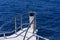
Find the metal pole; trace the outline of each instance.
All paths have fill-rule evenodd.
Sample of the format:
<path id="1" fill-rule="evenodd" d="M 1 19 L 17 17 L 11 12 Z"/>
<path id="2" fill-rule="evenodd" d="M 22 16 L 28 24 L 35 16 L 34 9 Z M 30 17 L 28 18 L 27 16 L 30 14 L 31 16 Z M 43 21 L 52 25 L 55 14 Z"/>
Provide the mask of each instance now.
<path id="1" fill-rule="evenodd" d="M 35 18 L 34 22 L 35 20 L 35 24 L 34 27 L 35 25 L 34 31 L 36 31 L 36 16 L 35 14 Z"/>
<path id="2" fill-rule="evenodd" d="M 21 16 L 21 25 L 20 23 L 21 27 L 20 25 L 22 31 L 22 14 Z"/>
<path id="3" fill-rule="evenodd" d="M 16 32 L 16 16 L 15 18 L 15 34 Z"/>
<path id="4" fill-rule="evenodd" d="M 6 37 L 4 32 L 4 39 Z"/>
<path id="5" fill-rule="evenodd" d="M 38 35 L 38 40 L 39 40 L 39 36 Z"/>

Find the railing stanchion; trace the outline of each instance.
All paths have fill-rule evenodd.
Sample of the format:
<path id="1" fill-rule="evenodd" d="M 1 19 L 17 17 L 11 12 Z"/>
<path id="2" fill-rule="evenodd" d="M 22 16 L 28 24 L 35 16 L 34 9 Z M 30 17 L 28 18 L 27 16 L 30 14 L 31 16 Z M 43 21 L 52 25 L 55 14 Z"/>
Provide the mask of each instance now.
<path id="1" fill-rule="evenodd" d="M 2 34 L 4 34 L 4 38 L 6 38 L 5 33 Z"/>
<path id="2" fill-rule="evenodd" d="M 21 31 L 22 29 L 22 14 L 21 17 L 21 25 L 20 23 L 21 27 Z"/>
<path id="3" fill-rule="evenodd" d="M 15 18 L 15 34 L 16 32 L 16 16 Z"/>
<path id="4" fill-rule="evenodd" d="M 38 35 L 38 40 L 39 40 L 39 36 Z"/>
<path id="5" fill-rule="evenodd" d="M 34 20 L 35 18 L 34 23 L 34 29 L 33 34 L 36 30 L 36 15 L 34 15 Z"/>

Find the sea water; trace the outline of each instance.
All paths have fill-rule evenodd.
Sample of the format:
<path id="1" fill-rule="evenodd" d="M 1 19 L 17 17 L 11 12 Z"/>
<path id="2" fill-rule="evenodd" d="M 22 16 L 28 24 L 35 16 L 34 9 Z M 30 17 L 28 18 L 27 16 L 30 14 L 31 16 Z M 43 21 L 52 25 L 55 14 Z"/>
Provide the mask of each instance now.
<path id="1" fill-rule="evenodd" d="M 23 17 L 24 20 L 26 20 L 27 23 L 28 16 L 27 15 L 29 11 L 33 11 L 36 12 L 36 20 L 37 22 L 36 23 L 37 24 L 36 27 L 38 29 L 38 32 L 37 33 L 39 35 L 43 36 L 42 36 L 47 38 L 51 40 L 60 40 L 60 0 L 0 0 L 0 32 L 2 32 L 2 31 L 5 32 L 6 31 L 8 32 L 8 31 L 12 31 L 14 29 L 14 25 L 13 24 L 14 24 L 14 21 L 12 20 L 12 21 L 9 20 L 13 19 L 16 16 L 21 14 L 26 14 L 25 17 Z M 8 23 L 2 27 L 3 24 Z M 17 22 L 19 24 L 19 23 Z M 10 28 L 12 28 L 10 29 Z M 24 22 L 24 21 L 23 21 Z M 12 22 L 13 22 L 13 23 Z M 12 24 L 11 24 L 12 23 Z M 19 25 L 18 25 L 19 26 Z M 8 29 L 8 30 L 7 30 Z M 42 39 L 41 40 L 42 40 Z"/>

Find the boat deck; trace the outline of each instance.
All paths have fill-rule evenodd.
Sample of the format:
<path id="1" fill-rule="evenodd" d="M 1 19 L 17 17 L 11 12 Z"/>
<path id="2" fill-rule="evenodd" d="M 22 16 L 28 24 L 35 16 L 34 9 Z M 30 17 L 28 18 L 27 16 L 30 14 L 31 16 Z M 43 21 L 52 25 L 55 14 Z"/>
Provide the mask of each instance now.
<path id="1" fill-rule="evenodd" d="M 0 38 L 0 40 L 23 40 L 25 33 L 27 28 L 25 28 L 21 30 L 14 34 L 10 36 L 6 36 L 5 38 L 3 37 Z M 36 36 L 34 36 L 33 31 L 33 29 L 29 28 L 29 29 L 25 38 L 25 40 L 33 40 L 31 39 L 36 40 Z"/>

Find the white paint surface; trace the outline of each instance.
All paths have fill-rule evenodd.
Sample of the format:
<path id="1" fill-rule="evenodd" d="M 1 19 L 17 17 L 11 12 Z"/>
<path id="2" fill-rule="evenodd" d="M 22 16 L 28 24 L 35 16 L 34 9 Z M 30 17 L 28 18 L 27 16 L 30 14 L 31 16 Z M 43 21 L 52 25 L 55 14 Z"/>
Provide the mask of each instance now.
<path id="1" fill-rule="evenodd" d="M 17 33 L 10 36 L 6 36 L 7 39 L 4 38 L 4 37 L 0 37 L 0 40 L 23 40 L 26 31 L 24 31 L 24 30 L 26 30 L 27 28 L 24 28 L 24 29 L 17 32 Z M 33 35 L 33 29 L 30 28 L 28 31 L 28 32 L 25 38 L 25 40 L 27 40 L 29 37 L 31 37 L 29 40 L 36 40 L 36 37 L 31 35 Z M 18 37 L 17 35 L 19 35 Z M 16 35 L 17 37 L 15 37 Z M 13 38 L 14 36 L 15 38 Z M 23 32 L 24 31 L 24 32 Z M 22 32 L 23 32 L 23 33 Z M 20 33 L 21 33 L 21 34 Z M 20 34 L 20 35 L 19 34 Z M 32 37 L 31 37 L 32 36 Z"/>

